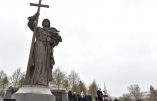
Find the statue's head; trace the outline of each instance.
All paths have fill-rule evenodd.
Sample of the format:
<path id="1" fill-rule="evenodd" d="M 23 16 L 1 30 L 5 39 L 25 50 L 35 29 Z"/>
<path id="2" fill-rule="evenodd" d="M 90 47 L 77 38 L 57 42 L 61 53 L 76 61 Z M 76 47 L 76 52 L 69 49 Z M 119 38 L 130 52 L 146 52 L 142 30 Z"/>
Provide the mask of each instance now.
<path id="1" fill-rule="evenodd" d="M 45 27 L 50 27 L 50 20 L 48 19 L 44 19 L 42 22 L 42 26 Z"/>

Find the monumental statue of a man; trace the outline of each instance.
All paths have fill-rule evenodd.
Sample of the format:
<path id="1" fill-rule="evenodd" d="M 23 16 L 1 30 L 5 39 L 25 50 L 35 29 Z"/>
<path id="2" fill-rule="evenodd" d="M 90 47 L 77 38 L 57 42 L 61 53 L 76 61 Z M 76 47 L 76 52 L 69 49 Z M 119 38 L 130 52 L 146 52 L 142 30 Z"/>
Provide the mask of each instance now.
<path id="1" fill-rule="evenodd" d="M 61 36 L 59 36 L 59 32 L 56 28 L 52 27 L 50 27 L 50 23 L 49 19 L 44 19 L 42 23 L 42 27 L 36 27 L 36 29 L 35 38 L 36 38 L 34 42 L 33 53 L 30 59 L 29 60 L 30 63 L 28 67 L 27 68 L 26 76 L 25 80 L 25 84 L 32 85 L 39 85 L 48 86 L 49 81 L 53 80 L 52 79 L 52 72 L 53 66 L 55 63 L 53 55 L 53 48 L 58 45 L 58 43 L 62 41 Z M 39 13 L 36 13 L 36 14 L 30 17 L 28 17 L 28 26 L 33 32 L 35 29 L 36 18 L 39 16 Z"/>

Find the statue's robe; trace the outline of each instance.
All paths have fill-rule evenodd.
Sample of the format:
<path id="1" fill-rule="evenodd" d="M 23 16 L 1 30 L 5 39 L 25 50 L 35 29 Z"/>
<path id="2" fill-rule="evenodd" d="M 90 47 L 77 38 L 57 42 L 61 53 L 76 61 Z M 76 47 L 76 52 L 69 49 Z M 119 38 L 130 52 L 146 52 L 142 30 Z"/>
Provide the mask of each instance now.
<path id="1" fill-rule="evenodd" d="M 27 68 L 26 79 L 25 77 L 26 84 L 35 85 L 39 85 L 48 86 L 49 81 L 53 80 L 52 79 L 52 72 L 53 66 L 55 63 L 53 55 L 53 48 L 61 41 L 61 37 L 58 35 L 58 31 L 54 28 L 45 29 L 38 27 L 37 30 L 36 37 L 36 41 L 34 43 L 33 53 L 30 60 L 28 61 L 30 62 L 28 67 Z M 32 25 L 28 26 L 31 27 L 31 26 Z"/>

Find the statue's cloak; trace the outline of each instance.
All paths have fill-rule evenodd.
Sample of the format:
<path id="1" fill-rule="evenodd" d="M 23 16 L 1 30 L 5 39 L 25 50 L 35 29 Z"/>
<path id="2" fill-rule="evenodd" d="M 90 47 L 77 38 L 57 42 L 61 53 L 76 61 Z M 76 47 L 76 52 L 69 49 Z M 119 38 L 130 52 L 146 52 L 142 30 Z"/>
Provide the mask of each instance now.
<path id="1" fill-rule="evenodd" d="M 33 53 L 29 61 L 29 64 L 27 68 L 27 71 L 25 80 L 26 84 L 41 85 L 47 86 L 50 80 L 51 81 L 52 79 L 52 73 L 53 65 L 55 64 L 53 54 L 53 48 L 58 44 L 61 39 L 61 38 L 58 34 L 56 29 L 54 28 L 45 29 L 38 27 L 37 30 L 36 37 L 36 41 L 34 42 Z"/>

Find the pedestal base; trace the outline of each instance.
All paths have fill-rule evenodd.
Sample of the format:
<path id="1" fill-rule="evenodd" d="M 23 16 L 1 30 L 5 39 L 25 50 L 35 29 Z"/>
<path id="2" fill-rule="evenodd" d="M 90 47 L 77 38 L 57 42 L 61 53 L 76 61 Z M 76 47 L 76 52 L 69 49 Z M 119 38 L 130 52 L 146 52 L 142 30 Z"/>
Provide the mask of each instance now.
<path id="1" fill-rule="evenodd" d="M 11 96 L 11 99 L 16 99 L 16 101 L 55 101 L 55 96 L 51 93 L 49 88 L 48 87 L 38 86 L 23 86 L 25 87 L 21 87 L 16 93 Z"/>
<path id="2" fill-rule="evenodd" d="M 54 100 L 59 101 L 68 101 L 68 94 L 66 90 L 51 90 L 51 91 L 54 95 L 56 99 Z"/>

